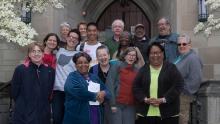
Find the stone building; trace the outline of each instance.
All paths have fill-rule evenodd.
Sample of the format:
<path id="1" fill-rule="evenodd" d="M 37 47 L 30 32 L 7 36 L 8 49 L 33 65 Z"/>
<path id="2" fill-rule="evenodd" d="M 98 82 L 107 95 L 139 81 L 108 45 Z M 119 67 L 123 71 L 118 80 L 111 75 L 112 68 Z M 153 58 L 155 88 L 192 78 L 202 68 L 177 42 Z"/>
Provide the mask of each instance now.
<path id="1" fill-rule="evenodd" d="M 69 22 L 72 27 L 76 27 L 77 23 L 83 20 L 88 22 L 93 21 L 98 23 L 102 31 L 106 31 L 111 25 L 112 20 L 116 18 L 120 18 L 124 20 L 125 24 L 126 30 L 131 30 L 134 25 L 138 23 L 144 23 L 147 28 L 146 29 L 147 34 L 151 37 L 155 36 L 157 33 L 156 23 L 158 18 L 164 16 L 168 18 L 171 22 L 172 26 L 172 30 L 175 32 L 188 34 L 192 38 L 193 46 L 196 50 L 204 63 L 204 79 L 220 79 L 220 60 L 219 56 L 220 52 L 220 45 L 218 40 L 220 37 L 220 32 L 214 32 L 210 38 L 206 38 L 203 34 L 194 35 L 193 30 L 194 26 L 198 23 L 198 0 L 131 0 L 64 0 L 65 9 L 48 8 L 46 12 L 42 14 L 36 13 L 32 14 L 32 24 L 39 34 L 36 40 L 42 40 L 45 35 L 49 32 L 59 33 L 59 24 L 65 21 Z M 26 54 L 26 49 L 21 47 L 16 44 L 0 41 L 0 82 L 6 82 L 10 80 L 13 72 L 16 65 L 19 64 Z"/>
<path id="2" fill-rule="evenodd" d="M 32 24 L 39 34 L 39 36 L 35 39 L 42 40 L 45 35 L 50 32 L 59 33 L 59 24 L 65 21 L 71 24 L 74 29 L 80 21 L 84 21 L 91 22 L 89 21 L 97 22 L 102 32 L 108 32 L 112 21 L 117 18 L 123 19 L 125 22 L 125 29 L 131 31 L 134 25 L 138 23 L 143 23 L 147 27 L 146 31 L 150 38 L 157 34 L 157 19 L 161 17 L 167 17 L 171 22 L 173 32 L 181 33 L 185 33 L 189 35 L 192 39 L 193 48 L 197 51 L 202 60 L 204 64 L 204 80 L 220 80 L 220 43 L 218 43 L 220 38 L 220 32 L 213 32 L 211 37 L 207 38 L 202 34 L 194 35 L 193 29 L 198 22 L 198 0 L 63 0 L 65 8 L 63 9 L 57 9 L 49 7 L 46 12 L 42 14 L 36 13 L 32 14 Z M 11 78 L 15 67 L 23 60 L 26 55 L 26 47 L 21 47 L 16 44 L 0 41 L 0 82 L 8 82 Z M 7 101 L 3 100 L 0 100 L 0 110 L 3 105 L 7 104 Z M 103 33 L 102 37 L 107 36 L 107 33 Z M 2 121 L 0 117 L 0 124 Z M 7 121 L 6 119 L 3 123 Z"/>

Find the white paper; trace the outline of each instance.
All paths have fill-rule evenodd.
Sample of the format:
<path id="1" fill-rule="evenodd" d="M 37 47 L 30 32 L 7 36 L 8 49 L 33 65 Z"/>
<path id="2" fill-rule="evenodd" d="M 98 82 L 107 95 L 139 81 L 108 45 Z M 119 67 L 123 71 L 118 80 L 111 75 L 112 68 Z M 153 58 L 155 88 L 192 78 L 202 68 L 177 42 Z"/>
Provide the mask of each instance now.
<path id="1" fill-rule="evenodd" d="M 100 91 L 100 84 L 96 83 L 92 82 L 94 81 L 89 81 L 88 84 L 89 84 L 88 87 L 88 91 L 96 93 Z M 94 102 L 93 101 L 89 101 L 89 104 L 92 105 L 100 105 L 100 103 L 98 101 Z"/>

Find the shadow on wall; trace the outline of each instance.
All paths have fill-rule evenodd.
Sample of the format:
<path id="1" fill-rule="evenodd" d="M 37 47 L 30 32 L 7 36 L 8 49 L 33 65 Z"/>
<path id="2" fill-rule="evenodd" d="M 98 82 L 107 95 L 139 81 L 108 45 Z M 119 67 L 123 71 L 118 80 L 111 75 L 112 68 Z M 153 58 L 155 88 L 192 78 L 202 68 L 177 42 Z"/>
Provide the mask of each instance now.
<path id="1" fill-rule="evenodd" d="M 0 82 L 0 124 L 10 124 L 11 116 L 11 112 L 12 100 L 10 98 L 10 89 L 11 85 L 10 82 Z"/>

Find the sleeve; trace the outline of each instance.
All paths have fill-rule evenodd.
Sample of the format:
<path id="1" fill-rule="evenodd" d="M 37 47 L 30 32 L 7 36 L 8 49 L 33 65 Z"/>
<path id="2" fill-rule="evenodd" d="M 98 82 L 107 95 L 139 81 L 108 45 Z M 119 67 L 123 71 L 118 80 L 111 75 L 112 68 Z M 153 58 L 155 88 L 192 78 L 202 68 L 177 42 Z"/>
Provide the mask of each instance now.
<path id="1" fill-rule="evenodd" d="M 143 91 L 145 91 L 144 88 L 143 84 L 143 80 L 142 80 L 144 76 L 143 74 L 145 74 L 143 71 L 145 66 L 141 68 L 136 76 L 135 80 L 134 78 L 133 89 L 133 93 L 136 100 L 141 103 L 142 102 L 144 102 L 144 98 L 147 96 L 144 94 L 147 94 Z"/>
<path id="2" fill-rule="evenodd" d="M 109 89 L 112 96 L 112 98 L 110 100 L 110 105 L 113 106 L 116 104 L 116 93 L 118 82 L 117 82 L 119 74 L 118 72 L 117 74 L 119 67 L 118 63 L 119 64 L 118 62 L 117 64 L 115 64 L 111 66 L 107 76 L 106 83 L 107 88 Z"/>
<path id="3" fill-rule="evenodd" d="M 19 67 L 17 67 L 14 72 L 11 83 L 12 83 L 12 92 L 11 90 L 12 94 L 12 98 L 16 101 L 16 100 L 19 95 L 21 89 L 22 81 L 22 75 L 21 68 Z"/>
<path id="4" fill-rule="evenodd" d="M 200 59 L 196 57 L 193 57 L 189 63 L 188 62 L 189 66 L 188 65 L 189 69 L 189 74 L 187 76 L 189 77 L 185 78 L 184 79 L 184 83 L 188 85 L 185 86 L 189 86 L 185 88 L 190 90 L 186 90 L 191 94 L 193 94 L 197 92 L 199 88 L 202 81 L 202 65 Z"/>
<path id="5" fill-rule="evenodd" d="M 112 59 L 118 59 L 117 56 L 117 52 L 119 51 L 115 51 L 112 56 Z"/>
<path id="6" fill-rule="evenodd" d="M 170 84 L 172 84 L 168 91 L 166 92 L 164 96 L 166 100 L 166 103 L 171 103 L 171 102 L 176 100 L 176 99 L 180 94 L 183 88 L 183 83 L 184 81 L 180 73 L 176 67 L 175 65 L 171 64 L 171 66 L 169 72 L 166 74 L 170 74 L 169 75 L 170 82 L 173 82 Z"/>
<path id="7" fill-rule="evenodd" d="M 144 59 L 138 47 L 135 47 L 136 51 L 137 51 L 137 55 L 138 61 L 137 62 L 138 68 L 141 68 L 145 63 Z"/>
<path id="8" fill-rule="evenodd" d="M 64 89 L 65 93 L 69 94 L 76 98 L 80 100 L 89 101 L 96 101 L 96 95 L 98 94 L 88 91 L 88 87 L 83 84 L 84 83 L 82 78 L 78 76 L 73 73 L 70 73 L 68 76 L 64 86 Z"/>

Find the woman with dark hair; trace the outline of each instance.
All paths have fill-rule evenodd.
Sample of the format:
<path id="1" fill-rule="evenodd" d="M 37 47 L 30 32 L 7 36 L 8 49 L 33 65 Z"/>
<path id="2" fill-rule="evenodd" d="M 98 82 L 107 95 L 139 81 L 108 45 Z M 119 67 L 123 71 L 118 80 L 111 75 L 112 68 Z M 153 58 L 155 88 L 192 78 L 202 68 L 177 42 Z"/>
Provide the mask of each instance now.
<path id="1" fill-rule="evenodd" d="M 71 59 L 79 51 L 76 51 L 76 47 L 79 43 L 80 38 L 80 34 L 78 30 L 76 29 L 72 29 L 68 34 L 66 45 L 64 48 L 60 48 L 57 53 L 56 56 L 57 60 L 56 71 L 55 81 L 53 91 L 52 107 L 53 117 L 54 124 L 62 124 L 64 112 L 64 103 L 65 99 L 64 86 L 66 80 L 69 73 L 74 71 L 76 70 L 75 65 Z"/>
<path id="2" fill-rule="evenodd" d="M 119 39 L 119 46 L 117 51 L 113 54 L 112 59 L 118 60 L 122 59 L 124 62 L 123 58 L 124 59 L 122 56 L 124 51 L 129 47 L 133 47 L 135 48 L 137 53 L 137 58 L 138 56 L 139 60 L 136 64 L 137 64 L 139 68 L 144 65 L 144 60 L 142 55 L 140 51 L 137 47 L 135 47 L 132 45 L 130 33 L 126 31 L 125 31 L 121 33 Z"/>
<path id="3" fill-rule="evenodd" d="M 13 124 L 49 124 L 50 122 L 50 102 L 49 98 L 51 93 L 54 82 L 55 73 L 53 69 L 47 65 L 43 64 L 43 46 L 40 44 L 36 42 L 33 43 L 28 46 L 28 57 L 30 61 L 27 62 L 16 67 L 16 68 L 13 75 L 12 82 L 12 97 L 15 103 L 13 116 L 12 123 Z"/>
<path id="4" fill-rule="evenodd" d="M 180 101 L 179 97 L 181 90 L 183 86 L 183 79 L 180 73 L 177 69 L 175 65 L 164 60 L 164 48 L 158 42 L 154 42 L 149 45 L 148 52 L 147 56 L 148 56 L 149 63 L 145 64 L 139 71 L 134 81 L 133 92 L 138 104 L 137 105 L 137 111 L 139 116 L 138 123 L 143 124 L 143 123 L 152 124 L 178 124 Z"/>
<path id="5" fill-rule="evenodd" d="M 112 99 L 110 99 L 110 104 L 112 113 L 112 118 L 111 123 L 114 124 L 134 124 L 135 120 L 135 112 L 134 99 L 132 91 L 133 81 L 137 73 L 139 68 L 136 64 L 140 59 L 137 55 L 137 50 L 133 47 L 129 47 L 122 53 L 120 61 L 112 65 L 108 73 L 107 79 L 106 80 L 106 84 L 107 86 L 110 90 L 112 95 Z"/>
<path id="6" fill-rule="evenodd" d="M 91 58 L 87 53 L 81 52 L 76 54 L 75 54 L 72 60 L 75 64 L 75 66 L 77 70 L 75 72 L 71 72 L 68 76 L 64 87 L 66 97 L 65 102 L 65 113 L 64 117 L 63 124 L 103 124 L 103 120 L 102 115 L 103 113 L 100 108 L 101 107 L 100 105 L 105 99 L 110 97 L 110 93 L 109 92 L 106 88 L 104 84 L 97 76 L 90 73 L 89 72 L 89 66 L 92 59 Z"/>
<path id="7" fill-rule="evenodd" d="M 50 34 L 47 34 L 43 41 L 45 47 L 44 50 L 44 54 L 43 61 L 44 63 L 49 65 L 50 66 L 55 69 L 56 65 L 56 57 L 53 52 L 53 51 L 57 49 L 58 44 L 60 41 L 60 40 L 57 34 L 53 33 L 48 33 Z"/>
<path id="8" fill-rule="evenodd" d="M 43 59 L 43 63 L 46 64 L 54 69 L 56 68 L 56 57 L 54 53 L 52 52 L 57 49 L 58 43 L 60 40 L 57 34 L 53 33 L 50 33 L 46 35 L 43 41 L 44 49 Z M 28 59 L 27 57 L 24 62 L 25 63 L 29 63 L 30 61 L 29 57 Z"/>
<path id="9" fill-rule="evenodd" d="M 120 35 L 119 39 L 119 43 L 118 50 L 113 54 L 112 59 L 120 59 L 121 56 L 123 52 L 124 51 L 129 47 L 133 46 L 132 45 L 130 33 L 127 31 L 123 31 Z"/>

